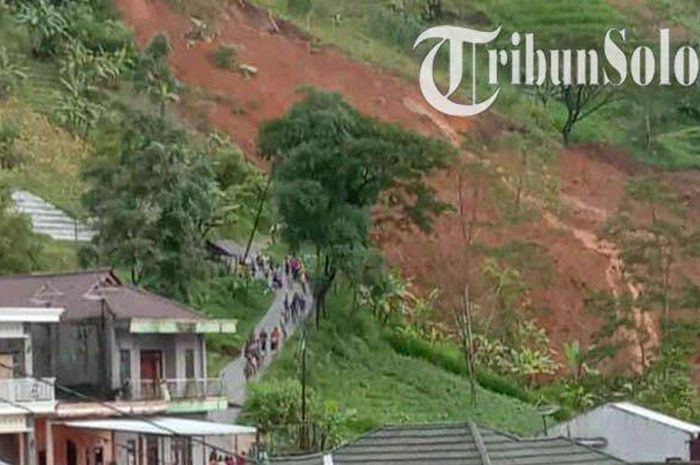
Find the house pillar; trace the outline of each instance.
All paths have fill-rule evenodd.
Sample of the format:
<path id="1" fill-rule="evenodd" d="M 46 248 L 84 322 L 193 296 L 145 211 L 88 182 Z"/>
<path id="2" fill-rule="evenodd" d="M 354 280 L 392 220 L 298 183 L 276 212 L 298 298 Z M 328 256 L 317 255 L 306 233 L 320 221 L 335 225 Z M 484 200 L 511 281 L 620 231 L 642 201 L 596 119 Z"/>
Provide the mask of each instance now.
<path id="1" fill-rule="evenodd" d="M 35 423 L 33 417 L 29 417 L 27 420 L 29 429 L 26 434 L 22 434 L 20 438 L 21 458 L 23 465 L 37 465 L 36 441 L 35 430 Z"/>
<path id="2" fill-rule="evenodd" d="M 30 328 L 28 324 L 24 324 L 24 332 L 26 336 L 24 340 L 24 365 L 23 370 L 26 377 L 33 377 L 33 353 L 32 340 Z"/>
<path id="3" fill-rule="evenodd" d="M 46 465 L 54 465 L 54 449 L 53 426 L 53 422 L 47 419 L 45 423 L 46 425 L 46 436 L 45 434 L 46 442 Z"/>

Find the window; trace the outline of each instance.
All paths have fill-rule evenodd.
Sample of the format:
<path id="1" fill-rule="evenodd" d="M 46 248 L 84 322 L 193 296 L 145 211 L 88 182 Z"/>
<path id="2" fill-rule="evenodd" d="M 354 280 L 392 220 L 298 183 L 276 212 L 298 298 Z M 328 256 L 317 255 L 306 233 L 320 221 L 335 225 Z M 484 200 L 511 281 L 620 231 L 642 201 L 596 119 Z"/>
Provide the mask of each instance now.
<path id="1" fill-rule="evenodd" d="M 174 465 L 192 465 L 192 448 L 191 439 L 186 437 L 177 437 L 172 439 L 172 453 L 173 461 Z"/>
<path id="2" fill-rule="evenodd" d="M 160 465 L 159 451 L 159 447 L 158 438 L 154 436 L 146 436 L 146 465 Z"/>
<path id="3" fill-rule="evenodd" d="M 131 379 L 131 355 L 130 350 L 126 349 L 120 351 L 120 383 L 123 385 L 126 381 Z"/>
<path id="4" fill-rule="evenodd" d="M 185 353 L 185 378 L 189 380 L 196 378 L 195 371 L 195 355 L 193 349 L 187 349 Z"/>
<path id="5" fill-rule="evenodd" d="M 127 453 L 126 465 L 136 465 L 136 441 L 132 439 L 127 441 L 127 448 L 126 455 Z"/>

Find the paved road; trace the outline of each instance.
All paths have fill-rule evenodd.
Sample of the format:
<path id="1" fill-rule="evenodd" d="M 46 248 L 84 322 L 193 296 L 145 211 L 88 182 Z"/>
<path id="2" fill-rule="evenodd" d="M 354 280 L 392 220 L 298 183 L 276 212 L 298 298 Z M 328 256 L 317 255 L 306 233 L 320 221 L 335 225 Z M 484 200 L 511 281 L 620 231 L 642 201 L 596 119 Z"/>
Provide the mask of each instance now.
<path id="1" fill-rule="evenodd" d="M 226 366 L 221 372 L 227 391 L 227 396 L 231 405 L 242 406 L 246 399 L 246 381 L 244 373 L 245 357 L 241 355 Z M 279 325 L 284 311 L 284 299 L 285 293 L 289 293 L 290 302 L 295 291 L 301 293 L 301 287 L 294 282 L 290 288 L 286 282 L 283 289 L 277 292 L 274 300 L 267 312 L 256 327 L 256 334 L 264 327 L 269 334 L 274 326 Z M 240 407 L 234 407 L 222 412 L 214 412 L 210 413 L 210 419 L 214 421 L 231 423 L 235 421 L 240 413 Z M 268 354 L 259 370 L 258 377 L 270 365 L 276 354 Z M 288 338 L 291 338 L 298 326 L 291 323 L 287 326 Z M 311 298 L 306 296 L 307 302 L 306 308 L 307 316 L 311 311 Z"/>

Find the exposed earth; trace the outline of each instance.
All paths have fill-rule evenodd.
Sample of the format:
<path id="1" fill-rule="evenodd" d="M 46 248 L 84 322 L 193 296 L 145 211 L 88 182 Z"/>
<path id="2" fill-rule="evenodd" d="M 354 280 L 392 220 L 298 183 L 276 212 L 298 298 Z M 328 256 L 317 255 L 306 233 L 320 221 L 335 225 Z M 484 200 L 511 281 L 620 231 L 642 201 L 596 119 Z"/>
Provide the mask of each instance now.
<path id="1" fill-rule="evenodd" d="M 211 43 L 200 41 L 189 45 L 184 37 L 191 28 L 190 20 L 172 10 L 165 0 L 115 0 L 126 23 L 133 27 L 141 46 L 145 45 L 158 32 L 168 32 L 173 46 L 171 64 L 178 78 L 192 88 L 202 89 L 181 106 L 184 113 L 197 113 L 217 128 L 228 131 L 250 159 L 260 164 L 255 155 L 255 141 L 258 127 L 261 122 L 281 115 L 301 97 L 299 89 L 307 85 L 337 91 L 363 112 L 385 121 L 396 122 L 426 134 L 442 137 L 459 146 L 463 136 L 477 124 L 480 131 L 499 131 L 497 117 L 490 115 L 474 120 L 443 117 L 427 107 L 416 85 L 391 72 L 352 60 L 337 48 L 318 44 L 292 26 L 242 1 L 230 2 L 226 16 L 218 25 L 220 33 Z M 583 298 L 592 290 L 608 289 L 617 292 L 626 288 L 635 293 L 634 284 L 625 281 L 617 248 L 599 237 L 601 227 L 610 214 L 616 212 L 624 193 L 625 182 L 634 168 L 627 163 L 625 156 L 610 148 L 590 145 L 561 150 L 558 175 L 561 207 L 556 213 L 545 208 L 536 220 L 500 235 L 492 233 L 484 240 L 495 243 L 510 239 L 533 242 L 546 252 L 554 269 L 546 276 L 524 276 L 532 290 L 529 296 L 533 307 L 543 309 L 536 314 L 539 322 L 547 328 L 555 347 L 561 347 L 563 342 L 578 339 L 585 344 L 601 322 L 583 310 Z M 440 218 L 432 235 L 391 229 L 376 232 L 388 259 L 423 288 L 441 287 L 446 298 L 460 295 L 465 269 L 456 252 L 462 245 L 460 216 L 453 212 Z M 213 49 L 219 44 L 236 44 L 238 62 L 257 68 L 257 75 L 249 77 L 219 69 L 213 65 L 210 56 Z M 437 174 L 431 181 L 445 200 L 458 205 L 457 172 Z M 669 179 L 682 186 L 689 186 L 687 179 L 699 179 L 698 173 L 669 174 Z M 648 325 L 653 336 L 649 346 L 658 344 L 657 321 L 650 319 L 639 322 Z M 700 193 L 691 190 L 683 193 L 689 205 L 699 205 Z M 471 155 L 465 152 L 461 155 L 467 160 Z"/>

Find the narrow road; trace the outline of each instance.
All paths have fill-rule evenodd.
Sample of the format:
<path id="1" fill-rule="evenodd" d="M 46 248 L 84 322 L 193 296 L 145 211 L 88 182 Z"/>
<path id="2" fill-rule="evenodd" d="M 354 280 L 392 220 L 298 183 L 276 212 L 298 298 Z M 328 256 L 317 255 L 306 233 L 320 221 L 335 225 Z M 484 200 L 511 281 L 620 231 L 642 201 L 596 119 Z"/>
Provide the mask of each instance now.
<path id="1" fill-rule="evenodd" d="M 213 421 L 232 423 L 236 420 L 246 399 L 246 393 L 247 384 L 244 372 L 246 361 L 243 354 L 225 366 L 221 373 L 226 389 L 226 394 L 232 407 L 225 411 L 211 413 L 209 418 Z M 290 288 L 285 277 L 283 289 L 276 292 L 275 298 L 264 317 L 257 324 L 255 330 L 257 335 L 264 327 L 269 335 L 274 327 L 279 325 L 283 318 L 285 293 L 288 293 L 290 302 L 295 291 L 302 295 L 302 287 L 298 284 L 293 282 Z M 271 363 L 287 341 L 282 341 L 276 353 L 268 353 L 256 377 L 260 376 Z M 287 340 L 292 336 L 304 317 L 295 326 L 291 321 L 286 327 L 288 335 Z M 306 316 L 311 313 L 312 303 L 310 295 L 304 295 L 307 301 L 306 310 Z"/>

